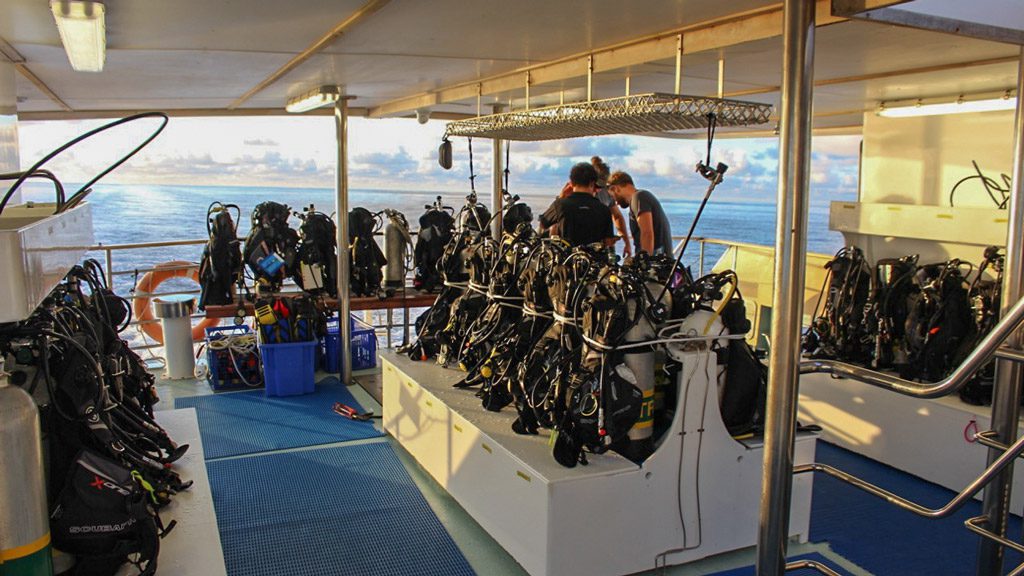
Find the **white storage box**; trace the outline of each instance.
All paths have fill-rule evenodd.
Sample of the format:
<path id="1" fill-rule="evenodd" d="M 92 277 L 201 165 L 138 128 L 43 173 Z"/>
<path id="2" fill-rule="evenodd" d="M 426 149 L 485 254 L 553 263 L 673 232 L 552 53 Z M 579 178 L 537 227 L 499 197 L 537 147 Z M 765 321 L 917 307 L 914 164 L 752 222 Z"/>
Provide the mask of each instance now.
<path id="1" fill-rule="evenodd" d="M 49 293 L 64 277 L 72 266 L 80 262 L 88 249 L 94 243 L 91 208 L 87 202 L 63 213 L 54 215 L 55 205 L 51 203 L 34 203 L 6 207 L 0 218 L 0 322 L 20 321 L 28 317 Z"/>

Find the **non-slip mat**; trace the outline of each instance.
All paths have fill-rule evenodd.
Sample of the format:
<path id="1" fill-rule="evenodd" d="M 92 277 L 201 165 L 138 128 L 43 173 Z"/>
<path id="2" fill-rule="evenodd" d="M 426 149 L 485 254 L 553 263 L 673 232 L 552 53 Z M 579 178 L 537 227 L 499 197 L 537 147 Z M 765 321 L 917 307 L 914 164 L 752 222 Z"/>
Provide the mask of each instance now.
<path id="1" fill-rule="evenodd" d="M 833 551 L 877 576 L 951 575 L 974 575 L 979 538 L 964 527 L 963 521 L 980 514 L 980 503 L 976 501 L 968 503 L 954 515 L 940 520 L 923 518 L 822 473 L 815 473 L 809 538 L 815 542 L 827 542 Z M 931 508 L 938 508 L 949 502 L 955 495 L 952 491 L 839 447 L 818 441 L 816 460 L 857 476 L 915 502 Z M 1015 567 L 1023 560 L 1019 554 L 1007 552 L 1005 567 Z M 1010 532 L 1012 538 L 1017 538 L 1021 529 L 1019 517 L 1011 517 Z"/>
<path id="2" fill-rule="evenodd" d="M 475 574 L 407 473 L 391 446 L 384 441 L 365 444 L 304 450 L 214 461 L 207 464 L 228 576 L 353 575 L 384 576 L 442 575 L 451 576 Z"/>
<path id="3" fill-rule="evenodd" d="M 798 560 L 812 560 L 824 565 L 834 570 L 843 576 L 847 576 L 849 573 L 839 568 L 836 564 L 820 554 L 816 553 L 810 553 L 788 558 L 790 562 Z M 755 567 L 751 565 L 743 567 L 715 573 L 709 576 L 755 576 Z M 820 572 L 809 568 L 805 568 L 786 572 L 787 576 L 820 576 Z"/>
<path id="4" fill-rule="evenodd" d="M 329 377 L 318 382 L 315 393 L 284 397 L 266 397 L 262 390 L 176 398 L 175 408 L 196 407 L 206 459 L 211 459 L 283 449 L 309 446 L 381 436 L 381 432 L 374 428 L 371 422 L 353 421 L 334 413 L 331 409 L 336 401 L 361 409 L 346 387 L 337 378 Z"/>

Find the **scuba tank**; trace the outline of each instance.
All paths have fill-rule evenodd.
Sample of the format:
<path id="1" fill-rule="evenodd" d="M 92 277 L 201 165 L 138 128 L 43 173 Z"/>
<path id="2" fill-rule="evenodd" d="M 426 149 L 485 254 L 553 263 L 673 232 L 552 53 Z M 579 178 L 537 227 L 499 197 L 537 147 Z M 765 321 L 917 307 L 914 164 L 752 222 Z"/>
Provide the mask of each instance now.
<path id="1" fill-rule="evenodd" d="M 392 209 L 385 209 L 384 213 L 388 220 L 384 230 L 384 253 L 387 261 L 384 272 L 384 288 L 391 294 L 397 289 L 404 288 L 410 254 L 410 248 L 412 241 L 407 220 L 402 213 Z"/>
<path id="2" fill-rule="evenodd" d="M 39 412 L 32 398 L 21 388 L 10 386 L 0 357 L 0 463 L 4 467 L 0 478 L 0 499 L 4 504 L 0 513 L 0 552 L 4 566 L 0 571 L 6 574 L 52 574 L 49 524 L 44 476 Z"/>
<path id="3" fill-rule="evenodd" d="M 633 374 L 634 384 L 642 393 L 642 402 L 640 414 L 637 420 L 629 430 L 627 435 L 630 441 L 625 456 L 634 461 L 644 461 L 654 450 L 653 444 L 656 365 L 656 354 L 653 346 L 627 352 L 623 357 L 623 362 Z M 656 303 L 648 302 L 640 298 L 641 294 L 637 292 L 627 299 L 627 312 L 630 318 L 637 318 L 625 335 L 625 344 L 650 341 L 656 338 L 655 322 L 664 322 L 668 310 L 672 310 L 671 299 L 671 291 L 660 291 L 664 282 L 660 282 L 655 278 L 643 278 L 648 294 L 661 294 L 661 300 Z M 642 274 L 646 273 L 646 253 L 641 253 L 633 262 L 640 265 Z"/>
<path id="4" fill-rule="evenodd" d="M 199 271 L 201 293 L 198 305 L 199 310 L 204 310 L 207 304 L 218 305 L 229 304 L 234 301 L 235 294 L 234 289 L 242 274 L 242 261 L 239 241 L 237 235 L 237 223 L 240 218 L 240 208 L 234 204 L 224 204 L 220 202 L 213 202 L 209 207 L 207 213 L 207 229 L 209 238 L 202 255 Z M 232 219 L 230 209 L 236 210 L 236 218 Z"/>

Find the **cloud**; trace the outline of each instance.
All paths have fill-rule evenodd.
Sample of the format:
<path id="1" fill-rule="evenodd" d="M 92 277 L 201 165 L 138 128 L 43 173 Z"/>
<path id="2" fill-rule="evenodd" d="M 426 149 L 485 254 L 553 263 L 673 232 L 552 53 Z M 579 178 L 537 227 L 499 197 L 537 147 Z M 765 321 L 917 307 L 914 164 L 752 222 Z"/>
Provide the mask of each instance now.
<path id="1" fill-rule="evenodd" d="M 533 142 L 514 142 L 510 149 L 513 154 L 540 155 L 550 157 L 567 158 L 574 158 L 578 161 L 588 161 L 591 156 L 598 155 L 608 161 L 612 159 L 623 158 L 632 154 L 637 148 L 637 143 L 625 137 L 593 137 L 591 138 L 579 138 L 567 140 L 560 140 Z"/>
<path id="2" fill-rule="evenodd" d="M 276 140 L 264 138 L 250 138 L 243 140 L 243 144 L 249 146 L 271 147 L 275 147 L 279 145 L 279 144 Z"/>

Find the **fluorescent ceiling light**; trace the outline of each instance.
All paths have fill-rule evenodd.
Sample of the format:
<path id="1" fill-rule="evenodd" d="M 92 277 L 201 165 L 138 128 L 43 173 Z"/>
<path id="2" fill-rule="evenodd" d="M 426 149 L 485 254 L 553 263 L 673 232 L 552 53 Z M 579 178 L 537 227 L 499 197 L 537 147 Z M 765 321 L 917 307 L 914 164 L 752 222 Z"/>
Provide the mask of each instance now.
<path id="1" fill-rule="evenodd" d="M 962 95 L 955 98 L 936 98 L 894 102 L 882 102 L 877 111 L 878 116 L 891 117 L 909 117 L 963 113 L 1013 110 L 1016 106 L 1016 97 L 1012 96 L 1010 91 L 997 94 L 966 96 Z"/>
<path id="2" fill-rule="evenodd" d="M 56 22 L 60 36 L 72 68 L 77 71 L 96 72 L 102 71 L 105 61 L 106 42 L 105 27 L 105 5 L 98 1 L 72 0 L 50 0 L 50 6 Z"/>
<path id="3" fill-rule="evenodd" d="M 340 96 L 338 88 L 334 86 L 323 86 L 288 100 L 286 107 L 286 111 L 292 113 L 299 113 L 304 112 L 337 102 Z"/>

